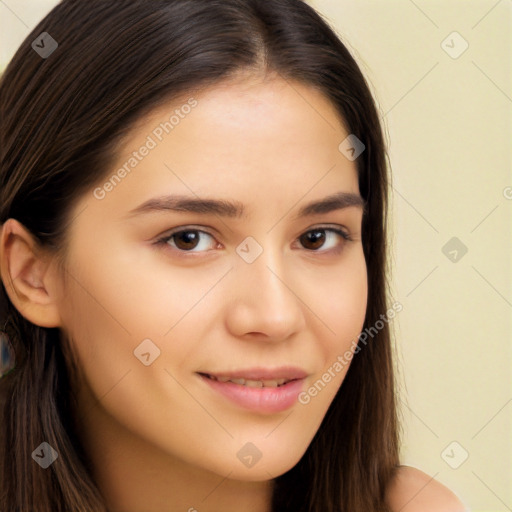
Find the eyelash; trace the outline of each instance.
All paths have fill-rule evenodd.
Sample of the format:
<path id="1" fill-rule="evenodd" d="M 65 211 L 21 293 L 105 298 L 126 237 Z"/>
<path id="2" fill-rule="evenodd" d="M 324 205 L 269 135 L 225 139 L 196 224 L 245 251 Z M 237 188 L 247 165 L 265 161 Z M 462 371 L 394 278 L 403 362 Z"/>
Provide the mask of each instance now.
<path id="1" fill-rule="evenodd" d="M 203 230 L 190 226 L 188 227 L 181 227 L 166 235 L 158 239 L 154 244 L 162 247 L 167 246 L 174 252 L 175 252 L 181 257 L 187 257 L 188 252 L 189 253 L 199 254 L 206 251 L 185 250 L 170 246 L 168 242 L 173 239 L 177 235 L 182 233 L 193 232 L 202 233 L 214 238 L 215 238 L 212 234 Z M 340 236 L 345 242 L 349 242 L 353 240 L 350 234 L 340 229 L 324 226 L 319 226 L 308 230 L 301 234 L 296 240 L 300 240 L 301 237 L 306 234 L 317 231 L 324 231 L 334 233 Z M 338 247 L 325 250 L 305 249 L 307 252 L 314 253 L 327 253 L 338 254 L 342 249 L 342 243 Z"/>

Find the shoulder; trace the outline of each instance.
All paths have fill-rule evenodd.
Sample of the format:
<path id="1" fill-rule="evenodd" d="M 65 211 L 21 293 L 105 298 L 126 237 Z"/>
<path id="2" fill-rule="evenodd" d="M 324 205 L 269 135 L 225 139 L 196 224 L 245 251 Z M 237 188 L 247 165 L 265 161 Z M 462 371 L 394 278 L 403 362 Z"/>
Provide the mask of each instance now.
<path id="1" fill-rule="evenodd" d="M 467 512 L 468 510 L 451 490 L 425 473 L 415 468 L 408 466 L 400 466 L 397 470 L 393 479 L 386 492 L 387 501 L 391 509 L 395 512 Z"/>

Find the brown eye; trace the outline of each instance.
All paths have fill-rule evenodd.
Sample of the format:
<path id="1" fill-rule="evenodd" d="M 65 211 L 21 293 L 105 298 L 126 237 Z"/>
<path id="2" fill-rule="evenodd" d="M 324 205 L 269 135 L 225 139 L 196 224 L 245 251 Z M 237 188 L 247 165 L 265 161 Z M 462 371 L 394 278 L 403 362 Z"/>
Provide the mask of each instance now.
<path id="1" fill-rule="evenodd" d="M 177 248 L 183 250 L 188 250 L 192 249 L 196 247 L 199 239 L 198 232 L 196 231 L 183 231 L 173 235 L 174 242 Z"/>
<path id="2" fill-rule="evenodd" d="M 307 248 L 310 249 L 315 250 L 319 248 L 324 244 L 326 236 L 325 235 L 325 230 L 321 229 L 316 229 L 303 234 L 300 238 L 300 242 Z"/>
<path id="3" fill-rule="evenodd" d="M 299 237 L 300 243 L 308 250 L 320 252 L 335 251 L 341 249 L 343 244 L 333 240 L 333 236 L 339 238 L 341 237 L 343 241 L 351 241 L 350 235 L 341 230 L 332 228 L 317 228 L 308 231 Z M 323 246 L 327 243 L 328 247 L 326 248 Z M 329 240 L 332 242 L 329 247 Z M 323 247 L 322 251 L 317 250 Z"/>
<path id="4" fill-rule="evenodd" d="M 214 246 L 215 239 L 212 235 L 204 231 L 195 229 L 189 229 L 183 230 L 183 229 L 169 234 L 158 240 L 158 243 L 167 245 L 179 252 L 191 252 L 195 253 L 200 252 L 206 252 Z M 212 240 L 208 242 L 208 236 Z"/>

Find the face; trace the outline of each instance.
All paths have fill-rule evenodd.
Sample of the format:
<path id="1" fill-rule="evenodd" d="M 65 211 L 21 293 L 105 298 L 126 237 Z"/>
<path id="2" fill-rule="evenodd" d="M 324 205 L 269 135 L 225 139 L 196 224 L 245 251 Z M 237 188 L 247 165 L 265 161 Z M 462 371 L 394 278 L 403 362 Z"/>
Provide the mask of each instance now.
<path id="1" fill-rule="evenodd" d="M 367 274 L 361 239 L 362 208 L 358 203 L 359 192 L 356 165 L 338 150 L 340 143 L 349 135 L 329 101 L 317 91 L 299 84 L 278 79 L 264 82 L 253 80 L 226 83 L 152 112 L 133 129 L 108 176 L 76 204 L 69 236 L 66 279 L 62 279 L 59 309 L 63 329 L 80 364 L 79 400 L 84 430 L 100 420 L 118 429 L 119 436 L 132 436 L 177 463 L 242 480 L 266 480 L 284 473 L 296 464 L 309 445 L 346 374 L 355 342 L 363 325 L 367 302 Z M 304 209 L 340 192 L 341 201 Z M 219 203 L 192 203 L 201 199 L 223 201 Z"/>

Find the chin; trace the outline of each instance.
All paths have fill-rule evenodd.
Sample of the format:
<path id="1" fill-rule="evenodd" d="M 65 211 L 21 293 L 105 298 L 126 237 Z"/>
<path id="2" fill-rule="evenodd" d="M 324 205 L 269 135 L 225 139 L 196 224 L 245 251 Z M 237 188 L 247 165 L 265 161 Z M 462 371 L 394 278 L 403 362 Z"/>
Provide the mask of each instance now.
<path id="1" fill-rule="evenodd" d="M 291 440 L 288 442 L 270 443 L 263 438 L 259 444 L 262 450 L 258 450 L 252 443 L 245 443 L 236 453 L 236 462 L 235 467 L 230 469 L 234 472 L 229 477 L 245 481 L 263 481 L 277 478 L 292 469 L 300 460 L 307 448 L 307 444 L 305 444 L 302 450 L 297 448 L 302 445 Z"/>
<path id="2" fill-rule="evenodd" d="M 284 474 L 295 466 L 300 458 L 292 461 L 288 460 L 276 460 L 268 461 L 265 465 L 262 459 L 251 468 L 244 468 L 241 464 L 235 468 L 227 469 L 226 474 L 230 471 L 232 471 L 228 478 L 236 480 L 250 482 L 259 482 L 272 480 Z"/>
<path id="3" fill-rule="evenodd" d="M 217 455 L 212 449 L 206 459 L 196 460 L 196 464 L 211 472 L 233 480 L 252 482 L 270 481 L 284 474 L 294 467 L 300 460 L 307 448 L 306 443 L 301 451 L 298 447 L 302 446 L 296 442 L 281 442 L 277 447 L 275 441 L 271 443 L 263 438 L 259 441 L 242 443 L 235 440 L 230 448 L 217 446 Z"/>

